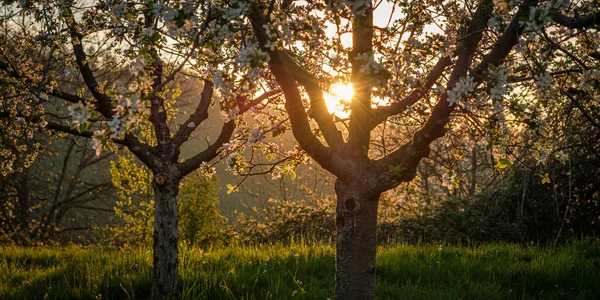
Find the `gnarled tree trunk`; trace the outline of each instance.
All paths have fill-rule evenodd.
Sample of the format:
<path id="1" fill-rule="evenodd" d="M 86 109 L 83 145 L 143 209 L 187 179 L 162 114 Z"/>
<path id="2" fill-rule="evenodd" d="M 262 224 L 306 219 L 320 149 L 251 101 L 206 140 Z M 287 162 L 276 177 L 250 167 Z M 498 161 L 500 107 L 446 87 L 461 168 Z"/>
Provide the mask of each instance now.
<path id="1" fill-rule="evenodd" d="M 154 274 L 153 278 L 152 295 L 152 299 L 180 299 L 180 294 L 177 281 L 178 273 L 178 205 L 179 179 L 175 176 L 167 174 L 156 174 L 154 182 L 154 195 L 155 199 L 154 208 L 154 241 L 153 252 Z"/>
<path id="2" fill-rule="evenodd" d="M 375 298 L 376 260 L 377 232 L 377 210 L 380 194 L 373 194 L 363 182 L 355 182 L 343 183 L 337 179 L 335 186 L 337 198 L 336 216 L 337 234 L 336 261 L 336 289 L 335 293 L 336 299 L 357 299 L 366 300 Z"/>

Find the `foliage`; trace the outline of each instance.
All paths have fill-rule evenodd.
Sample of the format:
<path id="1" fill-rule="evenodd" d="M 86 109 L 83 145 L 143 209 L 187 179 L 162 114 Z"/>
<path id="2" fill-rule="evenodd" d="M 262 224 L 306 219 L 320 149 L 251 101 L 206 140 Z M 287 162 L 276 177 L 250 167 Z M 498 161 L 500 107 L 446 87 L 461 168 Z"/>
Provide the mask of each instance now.
<path id="1" fill-rule="evenodd" d="M 510 165 L 537 155 L 543 165 L 548 153 L 567 146 L 572 131 L 555 131 L 581 115 L 597 129 L 600 98 L 600 54 L 598 29 L 600 17 L 596 0 L 570 1 L 531 0 L 513 1 L 364 1 L 91 1 L 4 1 L 0 39 L 0 71 L 3 85 L 0 94 L 0 132 L 10 136 L 0 146 L 0 173 L 16 171 L 11 162 L 19 151 L 27 149 L 19 142 L 33 133 L 32 127 L 58 130 L 93 139 L 95 150 L 114 149 L 112 142 L 127 146 L 153 173 L 161 183 L 154 185 L 156 200 L 156 237 L 177 239 L 177 189 L 182 178 L 196 169 L 213 170 L 207 162 L 219 156 L 233 174 L 267 173 L 296 175 L 295 167 L 309 157 L 335 176 L 339 201 L 337 216 L 339 246 L 365 244 L 353 238 L 357 229 L 368 242 L 369 251 L 360 252 L 371 260 L 375 260 L 375 232 L 363 232 L 363 228 L 375 229 L 377 204 L 381 194 L 415 178 L 422 160 L 438 149 L 474 148 L 473 161 L 477 162 L 476 151 L 490 151 L 488 166 L 495 166 L 500 172 L 485 171 L 493 177 L 507 171 Z M 181 147 L 204 119 L 210 105 L 218 105 L 224 116 L 222 133 L 204 151 L 181 161 Z M 177 116 L 173 103 L 180 94 L 174 79 L 182 73 L 196 76 L 205 82 L 197 108 L 184 122 L 170 121 Z M 351 84 L 355 91 L 344 112 L 329 112 L 324 96 L 336 84 Z M 457 195 L 464 164 L 452 162 L 441 179 L 445 192 Z M 266 132 L 276 136 L 291 127 L 298 146 L 289 151 L 265 140 Z M 553 193 L 557 221 L 564 212 L 557 238 L 560 234 L 573 199 L 570 180 L 566 207 Z M 477 168 L 473 162 L 468 195 L 473 198 L 477 189 Z M 241 154 L 246 146 L 265 153 L 265 159 L 246 158 Z M 253 111 L 251 123 L 238 116 L 252 107 L 270 108 L 270 112 Z M 159 282 L 170 289 L 176 286 L 176 268 L 171 268 L 167 282 Z M 172 254 L 178 250 L 163 239 L 157 239 L 154 244 Z M 176 255 L 156 256 L 157 261 L 168 258 L 174 260 L 156 265 L 176 266 Z M 551 173 L 542 173 L 542 183 L 552 183 Z M 218 103 L 211 98 L 215 89 L 222 96 Z M 129 70 L 124 77 L 107 70 Z M 364 285 L 371 296 L 374 281 Z M 141 129 L 153 127 L 148 137 Z M 59 107 L 46 113 L 46 105 Z M 338 267 L 354 264 L 342 261 Z M 351 43 L 343 41 L 351 35 Z"/>
<path id="2" fill-rule="evenodd" d="M 223 242 L 227 232 L 226 218 L 222 216 L 218 208 L 218 190 L 216 187 L 218 180 L 215 176 L 211 177 L 204 176 L 198 172 L 194 172 L 184 179 L 181 184 L 179 201 L 180 205 L 179 212 L 179 234 L 183 242 L 191 246 L 205 248 L 215 246 Z"/>
<path id="3" fill-rule="evenodd" d="M 596 299 L 600 292 L 598 268 L 600 264 L 600 244 L 595 239 L 578 242 L 571 242 L 559 247 L 520 246 L 508 244 L 499 244 L 471 247 L 450 246 L 443 244 L 416 247 L 402 244 L 396 244 L 379 248 L 376 296 L 380 299 L 513 299 Z M 334 257 L 335 250 L 331 245 L 296 243 L 285 246 L 281 244 L 245 246 L 234 245 L 205 252 L 193 248 L 181 250 L 182 299 L 318 299 L 333 296 Z M 0 299 L 19 299 L 145 299 L 149 296 L 152 270 L 150 253 L 147 249 L 105 250 L 94 248 L 79 248 L 69 247 L 60 249 L 4 247 L 0 249 Z"/>
<path id="4" fill-rule="evenodd" d="M 117 161 L 111 162 L 110 170 L 112 183 L 120 199 L 116 204 L 114 208 L 117 219 L 117 224 L 108 226 L 103 230 L 107 236 L 105 239 L 109 244 L 126 245 L 151 245 L 152 239 L 153 214 L 154 210 L 153 191 L 151 187 L 152 181 L 152 177 L 150 171 L 146 168 L 136 163 L 135 159 L 132 154 L 123 154 L 119 156 Z"/>
<path id="5" fill-rule="evenodd" d="M 307 240 L 330 241 L 335 237 L 335 201 L 329 197 L 321 200 L 312 200 L 311 202 L 299 201 L 285 201 L 274 199 L 269 199 L 264 205 L 262 209 L 253 208 L 253 215 L 239 214 L 233 225 L 240 241 L 244 243 L 255 244 L 282 242 L 286 243 L 295 240 Z"/>
<path id="6" fill-rule="evenodd" d="M 115 211 L 117 218 L 117 225 L 104 228 L 109 244 L 129 246 L 143 246 L 152 244 L 152 229 L 154 217 L 154 205 L 152 184 L 152 174 L 148 169 L 136 162 L 132 154 L 124 154 L 118 157 L 118 161 L 112 162 L 111 167 L 112 180 L 120 199 L 115 207 Z M 192 246 L 204 248 L 221 243 L 227 231 L 225 220 L 218 208 L 218 191 L 216 187 L 218 181 L 216 177 L 207 177 L 196 171 L 184 178 L 180 184 L 179 205 L 179 234 L 183 243 Z"/>
<path id="7" fill-rule="evenodd" d="M 577 157 L 572 155 L 567 161 L 551 160 L 545 165 L 538 165 L 532 169 L 520 169 L 512 166 L 494 187 L 470 196 L 462 196 L 434 197 L 430 195 L 413 195 L 409 201 L 404 201 L 398 204 L 390 217 L 381 221 L 379 235 L 414 243 L 422 242 L 427 243 L 441 242 L 448 243 L 481 243 L 501 241 L 519 243 L 550 243 L 581 236 L 595 236 L 600 230 L 598 219 L 600 199 L 596 185 L 599 168 L 598 156 Z"/>
<path id="8" fill-rule="evenodd" d="M 583 156 L 575 154 L 566 159 L 549 159 L 546 164 L 537 164 L 531 170 L 514 166 L 506 168 L 502 177 L 493 187 L 471 195 L 435 195 L 412 189 L 404 193 L 390 193 L 382 197 L 379 211 L 378 238 L 379 243 L 407 242 L 412 244 L 441 242 L 449 244 L 502 242 L 519 243 L 552 243 L 582 236 L 596 236 L 600 229 L 599 215 L 600 197 L 597 180 L 600 176 L 600 157 L 589 153 Z M 245 243 L 262 243 L 285 242 L 298 239 L 328 241 L 335 237 L 335 201 L 329 198 L 320 200 L 304 201 L 285 201 L 270 199 L 262 209 L 254 208 L 252 215 L 239 214 L 235 222 L 235 227 L 241 241 Z M 551 183 L 545 181 L 546 176 Z"/>
<path id="9" fill-rule="evenodd" d="M 157 249 L 156 264 L 156 277 L 153 297 L 177 297 L 177 216 L 177 191 L 182 178 L 203 166 L 216 157 L 236 129 L 238 115 L 273 95 L 268 93 L 254 104 L 246 103 L 262 92 L 254 88 L 248 93 L 248 78 L 243 79 L 244 96 L 238 93 L 223 98 L 219 106 L 229 117 L 225 118 L 219 137 L 184 160 L 180 155 L 182 146 L 196 129 L 206 127 L 209 107 L 215 105 L 213 94 L 215 83 L 211 82 L 218 72 L 214 66 L 245 67 L 236 55 L 228 55 L 240 45 L 238 35 L 228 36 L 217 30 L 228 21 L 221 13 L 215 15 L 212 2 L 152 1 L 60 1 L 3 1 L 0 19 L 0 133 L 7 135 L 6 142 L 0 144 L 0 174 L 17 171 L 12 162 L 20 151 L 27 150 L 20 141 L 34 133 L 34 129 L 59 131 L 92 139 L 97 156 L 105 150 L 116 151 L 116 144 L 123 145 L 145 165 L 161 183 L 154 185 L 156 199 L 154 244 Z M 193 113 L 180 119 L 174 104 L 182 93 L 176 81 L 182 74 L 191 75 L 203 82 Z M 158 255 L 159 249 L 163 250 L 169 255 Z M 270 85 L 262 90 L 272 90 Z"/>

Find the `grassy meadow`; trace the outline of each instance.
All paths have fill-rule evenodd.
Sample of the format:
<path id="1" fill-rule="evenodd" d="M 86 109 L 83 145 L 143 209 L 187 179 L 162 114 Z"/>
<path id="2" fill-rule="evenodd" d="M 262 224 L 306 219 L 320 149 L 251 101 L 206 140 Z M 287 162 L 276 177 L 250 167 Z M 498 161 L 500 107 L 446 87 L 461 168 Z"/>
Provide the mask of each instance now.
<path id="1" fill-rule="evenodd" d="M 557 247 L 546 247 L 507 245 L 488 245 L 469 247 L 438 245 L 415 246 L 400 244 L 378 248 L 377 299 L 600 299 L 600 248 L 597 242 L 588 240 Z M 180 258 L 180 280 L 184 299 L 322 299 L 333 298 L 335 269 L 334 258 L 335 251 L 332 246 L 323 244 L 295 243 L 291 245 L 235 246 L 203 252 L 197 249 L 183 249 Z M 109 250 L 98 248 L 34 248 L 0 247 L 0 299 L 145 299 L 149 297 L 151 282 L 151 253 L 149 249 Z"/>

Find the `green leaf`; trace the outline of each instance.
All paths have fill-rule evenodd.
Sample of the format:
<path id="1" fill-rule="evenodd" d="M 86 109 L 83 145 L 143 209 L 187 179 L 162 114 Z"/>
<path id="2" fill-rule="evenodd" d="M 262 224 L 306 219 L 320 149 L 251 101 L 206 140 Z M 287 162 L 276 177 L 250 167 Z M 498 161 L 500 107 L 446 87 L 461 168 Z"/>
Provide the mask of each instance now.
<path id="1" fill-rule="evenodd" d="M 232 184 L 228 184 L 226 185 L 227 189 L 227 193 L 228 195 L 234 192 L 237 192 L 238 191 L 238 187 L 236 186 L 230 185 Z"/>
<path id="2" fill-rule="evenodd" d="M 295 171 L 293 170 L 290 171 L 291 179 L 292 181 L 296 179 L 296 175 L 297 176 Z"/>
<path id="3" fill-rule="evenodd" d="M 509 160 L 505 158 L 500 158 L 495 166 L 495 167 L 499 169 L 503 169 L 507 168 L 511 164 L 510 160 Z"/>
<path id="4" fill-rule="evenodd" d="M 86 131 L 89 127 L 89 124 L 87 122 L 80 124 L 80 125 L 78 129 L 79 133 L 80 132 Z"/>
<path id="5" fill-rule="evenodd" d="M 551 183 L 551 181 L 549 177 L 549 174 L 547 173 L 543 174 L 540 174 L 540 176 L 542 179 L 542 184 Z"/>

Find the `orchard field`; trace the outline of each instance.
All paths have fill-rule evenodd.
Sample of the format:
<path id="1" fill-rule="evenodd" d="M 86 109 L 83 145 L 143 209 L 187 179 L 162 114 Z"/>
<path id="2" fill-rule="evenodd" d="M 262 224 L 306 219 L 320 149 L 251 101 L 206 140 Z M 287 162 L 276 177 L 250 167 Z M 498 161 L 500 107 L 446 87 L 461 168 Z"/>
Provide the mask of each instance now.
<path id="1" fill-rule="evenodd" d="M 378 247 L 376 299 L 598 299 L 600 292 L 600 248 L 597 241 L 586 240 L 556 247 L 521 246 L 506 244 L 498 244 L 472 247 L 468 246 L 430 245 L 415 246 L 400 244 Z M 205 251 L 192 248 L 182 249 L 180 256 L 180 271 L 183 299 L 325 299 L 334 297 L 334 249 L 331 245 L 299 241 L 289 245 L 279 244 L 256 246 L 233 246 Z M 0 250 L 0 299 L 145 299 L 149 297 L 152 283 L 151 249 L 103 250 L 96 248 L 69 247 L 65 248 L 34 248 L 4 247 Z"/>
<path id="2" fill-rule="evenodd" d="M 600 6 L 598 0 L 325 0 L 0 0 L 0 299 L 364 299 L 600 299 Z"/>

